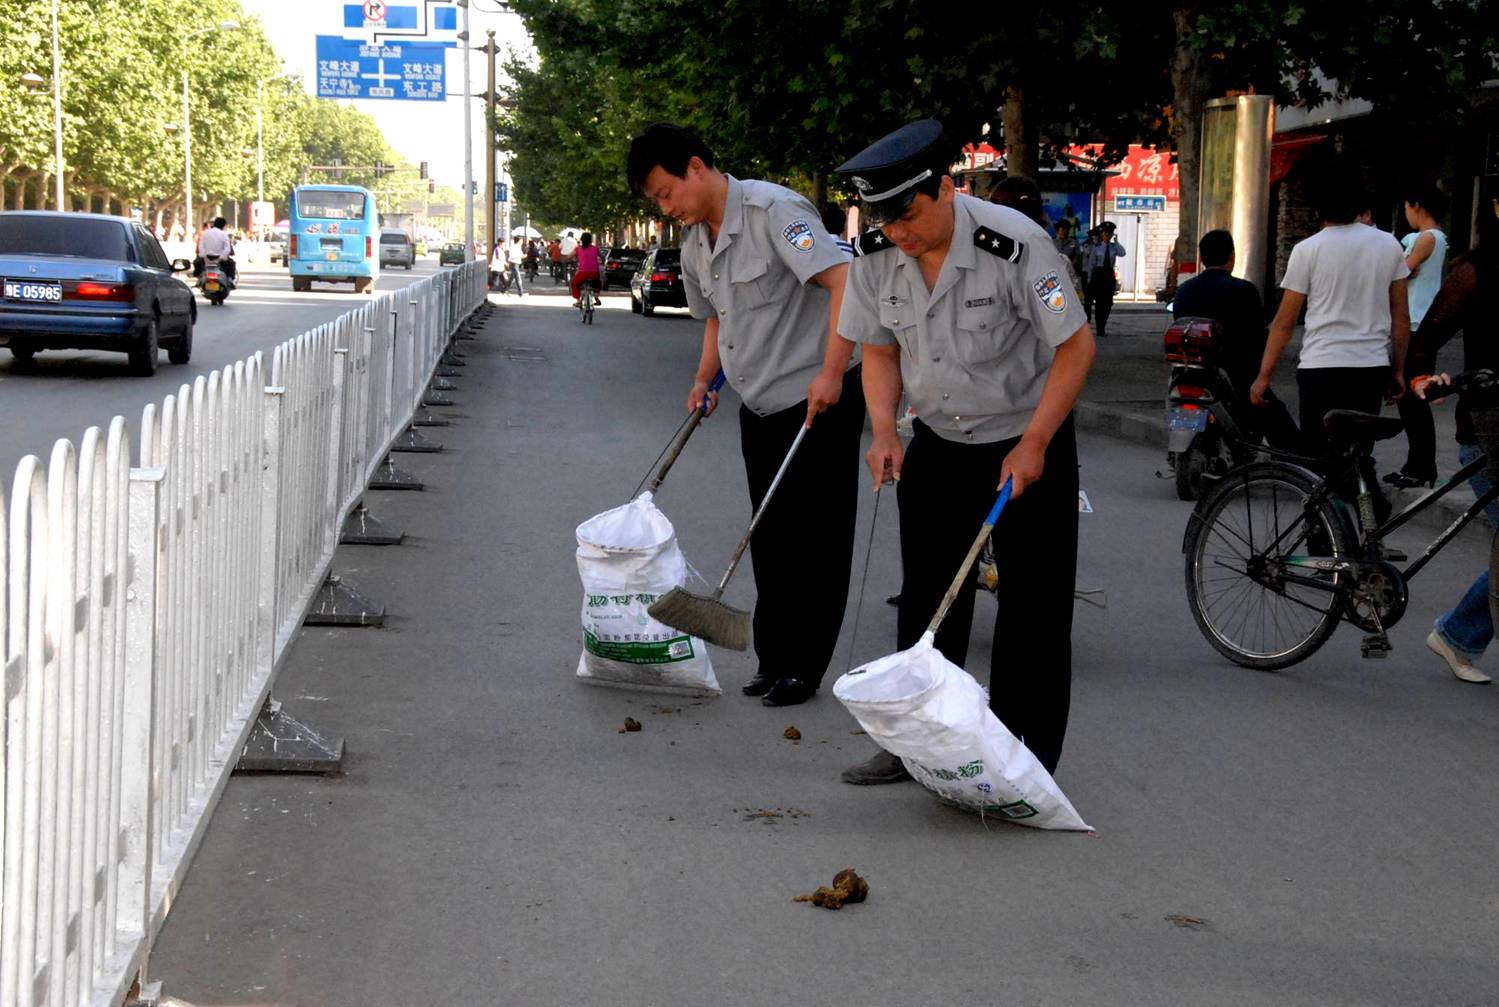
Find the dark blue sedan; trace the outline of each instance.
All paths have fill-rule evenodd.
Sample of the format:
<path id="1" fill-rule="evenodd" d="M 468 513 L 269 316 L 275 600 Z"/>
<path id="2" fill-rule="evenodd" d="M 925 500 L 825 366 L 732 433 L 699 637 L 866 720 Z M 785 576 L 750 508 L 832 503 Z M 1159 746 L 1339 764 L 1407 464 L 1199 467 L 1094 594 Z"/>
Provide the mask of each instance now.
<path id="1" fill-rule="evenodd" d="M 192 270 L 187 260 L 169 261 L 156 238 L 130 218 L 91 214 L 38 211 L 0 212 L 0 346 L 6 346 L 18 361 L 27 362 L 41 349 L 101 349 L 128 353 L 132 372 L 148 376 L 156 372 L 159 349 L 165 349 L 172 364 L 185 364 L 190 360 L 196 308 L 191 288 L 174 274 Z"/>

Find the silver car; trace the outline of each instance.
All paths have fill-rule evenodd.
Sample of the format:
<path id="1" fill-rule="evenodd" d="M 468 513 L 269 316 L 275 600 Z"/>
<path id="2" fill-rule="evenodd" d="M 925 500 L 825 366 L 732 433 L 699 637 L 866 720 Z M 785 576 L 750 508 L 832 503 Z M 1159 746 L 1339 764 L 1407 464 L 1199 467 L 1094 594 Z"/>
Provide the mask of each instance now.
<path id="1" fill-rule="evenodd" d="M 380 233 L 379 246 L 379 263 L 381 267 L 394 266 L 401 266 L 409 270 L 413 268 L 416 260 L 415 245 L 411 238 L 406 232 L 398 230 L 385 230 Z"/>

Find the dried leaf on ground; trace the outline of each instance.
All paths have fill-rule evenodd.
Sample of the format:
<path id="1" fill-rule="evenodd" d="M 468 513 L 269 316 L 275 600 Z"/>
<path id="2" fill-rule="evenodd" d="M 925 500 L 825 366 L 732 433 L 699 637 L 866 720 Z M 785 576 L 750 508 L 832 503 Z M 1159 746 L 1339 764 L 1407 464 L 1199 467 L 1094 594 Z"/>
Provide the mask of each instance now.
<path id="1" fill-rule="evenodd" d="M 784 738 L 788 740 L 796 741 L 800 740 L 802 736 L 800 731 L 794 726 L 788 726 L 783 733 Z"/>
<path id="2" fill-rule="evenodd" d="M 630 717 L 626 717 L 623 727 L 619 729 L 618 733 L 634 732 L 638 732 L 642 730 L 642 726 L 640 722 Z"/>

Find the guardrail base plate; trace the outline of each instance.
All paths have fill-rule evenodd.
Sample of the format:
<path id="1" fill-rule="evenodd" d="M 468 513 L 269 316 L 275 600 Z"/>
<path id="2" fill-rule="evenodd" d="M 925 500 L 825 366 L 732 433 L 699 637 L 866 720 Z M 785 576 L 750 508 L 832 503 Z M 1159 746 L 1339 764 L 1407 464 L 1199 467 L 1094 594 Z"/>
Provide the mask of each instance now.
<path id="1" fill-rule="evenodd" d="M 405 535 L 399 526 L 381 521 L 360 504 L 347 517 L 341 530 L 340 544 L 387 546 L 400 544 Z"/>
<path id="2" fill-rule="evenodd" d="M 423 405 L 429 407 L 452 407 L 456 405 L 454 401 L 440 392 L 433 391 L 427 394 L 423 401 Z"/>
<path id="3" fill-rule="evenodd" d="M 418 453 L 435 453 L 443 450 L 443 446 L 429 440 L 413 427 L 408 427 L 391 445 L 390 450 L 395 452 Z"/>
<path id="4" fill-rule="evenodd" d="M 372 477 L 368 487 L 373 490 L 394 490 L 399 491 L 424 489 L 424 485 L 418 478 L 395 466 L 392 457 L 388 456 Z"/>
<path id="5" fill-rule="evenodd" d="M 235 768 L 235 772 L 341 774 L 345 745 L 344 738 L 328 738 L 285 712 L 278 701 L 270 700 L 260 713 Z"/>
<path id="6" fill-rule="evenodd" d="M 384 626 L 385 607 L 345 584 L 337 575 L 330 574 L 319 589 L 310 606 L 303 625 L 316 626 Z"/>

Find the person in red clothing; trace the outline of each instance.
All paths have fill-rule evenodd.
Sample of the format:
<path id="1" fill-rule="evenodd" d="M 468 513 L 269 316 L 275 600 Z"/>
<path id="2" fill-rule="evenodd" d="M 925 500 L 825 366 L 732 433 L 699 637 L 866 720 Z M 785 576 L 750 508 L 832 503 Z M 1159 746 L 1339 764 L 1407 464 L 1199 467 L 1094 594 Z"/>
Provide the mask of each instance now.
<path id="1" fill-rule="evenodd" d="M 599 252 L 591 232 L 583 232 L 576 254 L 577 268 L 572 281 L 571 290 L 574 299 L 573 306 L 578 308 L 582 284 L 591 281 L 598 287 L 600 279 L 600 261 Z"/>

